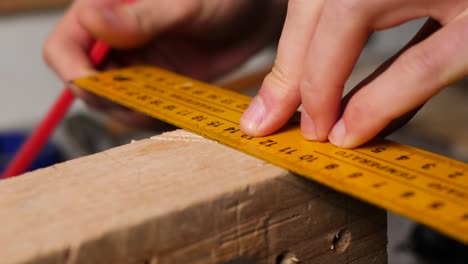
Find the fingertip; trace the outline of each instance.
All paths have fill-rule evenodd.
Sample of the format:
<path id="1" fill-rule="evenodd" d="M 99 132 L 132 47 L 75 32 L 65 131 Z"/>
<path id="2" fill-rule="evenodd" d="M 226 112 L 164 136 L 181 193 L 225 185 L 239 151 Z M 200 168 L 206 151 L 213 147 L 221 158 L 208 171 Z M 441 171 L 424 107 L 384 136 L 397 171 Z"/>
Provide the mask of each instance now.
<path id="1" fill-rule="evenodd" d="M 249 107 L 242 116 L 240 122 L 240 127 L 243 132 L 251 136 L 266 136 L 272 134 L 286 124 L 289 119 L 297 109 L 298 103 L 296 100 L 292 101 L 274 99 L 264 90 L 253 99 Z"/>
<path id="2" fill-rule="evenodd" d="M 302 136 L 306 139 L 312 141 L 319 141 L 317 134 L 315 123 L 305 109 L 304 109 L 301 114 L 301 128 Z"/>
<path id="3" fill-rule="evenodd" d="M 362 144 L 365 143 L 365 139 L 356 134 L 351 131 L 349 131 L 343 118 L 341 118 L 333 127 L 330 133 L 328 138 L 331 143 L 336 146 L 342 148 L 346 148 L 348 149 L 357 147 Z"/>
<path id="4" fill-rule="evenodd" d="M 328 137 L 329 141 L 336 146 L 340 147 L 344 147 L 345 144 L 346 130 L 345 124 L 343 120 L 344 119 L 340 119 L 333 127 Z"/>
<path id="5" fill-rule="evenodd" d="M 95 73 L 89 60 L 86 54 L 85 48 L 83 47 L 68 36 L 53 36 L 45 43 L 43 50 L 43 58 L 46 64 L 57 73 L 60 78 L 65 82 L 85 76 L 91 75 Z"/>
<path id="6" fill-rule="evenodd" d="M 358 93 L 358 95 L 350 101 L 341 117 L 332 127 L 328 136 L 328 140 L 334 145 L 341 148 L 355 148 L 365 143 L 373 138 L 388 124 L 391 119 L 380 109 L 375 107 L 373 104 L 366 101 L 367 97 L 359 98 L 359 95 L 363 95 Z"/>
<path id="7" fill-rule="evenodd" d="M 297 110 L 300 104 L 300 93 L 298 87 L 295 82 L 296 78 L 291 78 L 289 74 L 285 73 L 279 62 L 276 62 L 271 71 L 265 78 L 259 91 L 257 96 L 253 99 L 251 104 L 241 119 L 241 127 L 243 131 L 252 136 L 265 136 L 273 133 L 285 125 Z"/>
<path id="8" fill-rule="evenodd" d="M 261 136 L 265 133 L 261 129 L 266 113 L 265 105 L 263 100 L 261 96 L 257 95 L 251 102 L 249 106 L 242 116 L 240 120 L 240 127 L 243 132 L 249 135 L 254 136 Z"/>

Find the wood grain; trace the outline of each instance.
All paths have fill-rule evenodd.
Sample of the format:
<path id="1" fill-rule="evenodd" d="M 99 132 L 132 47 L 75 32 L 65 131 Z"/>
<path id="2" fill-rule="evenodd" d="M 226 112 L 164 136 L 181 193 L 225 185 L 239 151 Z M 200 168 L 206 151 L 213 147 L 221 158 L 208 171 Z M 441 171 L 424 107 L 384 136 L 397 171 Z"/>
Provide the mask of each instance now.
<path id="1" fill-rule="evenodd" d="M 386 213 L 382 211 L 292 174 L 285 170 L 184 131 L 179 130 L 149 139 L 140 141 L 0 182 L 0 227 L 1 263 L 51 264 L 56 263 L 76 264 L 81 263 L 139 263 L 144 264 L 191 263 L 280 263 L 282 257 L 291 256 L 303 263 L 387 263 L 386 246 Z"/>
<path id="2" fill-rule="evenodd" d="M 52 8 L 63 7 L 70 3 L 72 0 L 2 0 L 0 3 L 0 14 L 13 13 L 22 11 L 26 11 L 38 9 Z"/>

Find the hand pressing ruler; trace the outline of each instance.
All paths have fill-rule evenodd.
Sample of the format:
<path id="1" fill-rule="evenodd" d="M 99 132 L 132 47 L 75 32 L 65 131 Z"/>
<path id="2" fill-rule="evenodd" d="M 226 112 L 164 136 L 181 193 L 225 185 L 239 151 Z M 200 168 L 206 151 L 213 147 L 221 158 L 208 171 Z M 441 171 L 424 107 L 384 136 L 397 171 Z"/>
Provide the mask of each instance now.
<path id="1" fill-rule="evenodd" d="M 270 136 L 256 138 L 246 135 L 240 131 L 239 120 L 250 101 L 250 97 L 220 88 L 151 66 L 135 66 L 128 68 L 114 70 L 73 81 L 75 85 L 127 107 L 193 132 L 287 169 L 297 174 L 321 183 L 332 188 L 407 217 L 433 228 L 466 244 L 468 243 L 468 164 L 405 145 L 382 139 L 376 139 L 361 147 L 354 149 L 340 149 L 329 143 L 318 143 L 305 140 L 301 135 L 299 122 L 294 119 L 280 131 Z"/>

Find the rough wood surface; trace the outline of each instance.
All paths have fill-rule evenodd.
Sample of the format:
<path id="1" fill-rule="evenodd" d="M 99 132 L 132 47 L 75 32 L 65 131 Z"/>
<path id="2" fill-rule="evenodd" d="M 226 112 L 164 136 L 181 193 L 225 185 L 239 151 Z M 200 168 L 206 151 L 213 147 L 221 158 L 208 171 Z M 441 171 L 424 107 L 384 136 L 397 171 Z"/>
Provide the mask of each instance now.
<path id="1" fill-rule="evenodd" d="M 302 263 L 386 263 L 386 216 L 385 212 L 289 173 L 285 170 L 181 130 L 140 141 L 0 182 L 0 257 L 1 263 L 51 264 L 58 263 L 74 264 L 83 263 L 139 263 L 144 264 L 181 263 L 281 263 L 282 258 L 291 258 L 289 264 L 298 259 Z"/>
<path id="2" fill-rule="evenodd" d="M 35 9 L 54 8 L 66 6 L 72 0 L 2 0 L 0 3 L 0 14 L 8 13 L 12 13 L 22 11 L 27 11 Z"/>

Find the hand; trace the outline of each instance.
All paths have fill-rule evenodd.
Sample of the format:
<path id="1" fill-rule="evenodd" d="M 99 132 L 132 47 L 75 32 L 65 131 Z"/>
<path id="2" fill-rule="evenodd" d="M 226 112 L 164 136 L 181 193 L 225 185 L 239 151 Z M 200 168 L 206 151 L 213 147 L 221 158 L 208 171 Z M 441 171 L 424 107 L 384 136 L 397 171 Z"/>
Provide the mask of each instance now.
<path id="1" fill-rule="evenodd" d="M 461 79 L 468 74 L 468 0 L 322 0 L 310 1 L 290 0 L 285 24 L 279 45 L 279 49 L 273 70 L 266 78 L 260 90 L 241 120 L 241 128 L 245 133 L 255 136 L 263 136 L 274 132 L 284 125 L 302 102 L 302 107 L 301 128 L 304 138 L 314 141 L 324 141 L 328 139 L 339 147 L 352 148 L 364 143 L 374 137 L 388 125 L 424 103 L 444 87 L 451 83 Z M 413 40 L 399 53 L 387 62 L 341 101 L 342 91 L 345 83 L 370 34 L 374 31 L 389 28 L 420 17 L 427 17 L 431 18 Z"/>
<path id="2" fill-rule="evenodd" d="M 256 52 L 274 39 L 282 23 L 281 18 L 285 6 L 281 6 L 282 1 L 260 0 L 256 1 L 246 0 L 143 0 L 127 5 L 121 4 L 119 0 L 75 0 L 73 4 L 51 34 L 44 48 L 44 57 L 53 70 L 65 81 L 96 73 L 86 54 L 96 38 L 102 40 L 114 48 L 105 61 L 102 68 L 110 68 L 139 63 L 156 65 L 203 80 L 211 79 L 224 73 L 239 65 Z M 74 86 L 73 91 L 89 105 L 104 111 L 113 116 L 128 123 L 143 125 L 150 123 L 147 117 L 99 98 Z"/>

